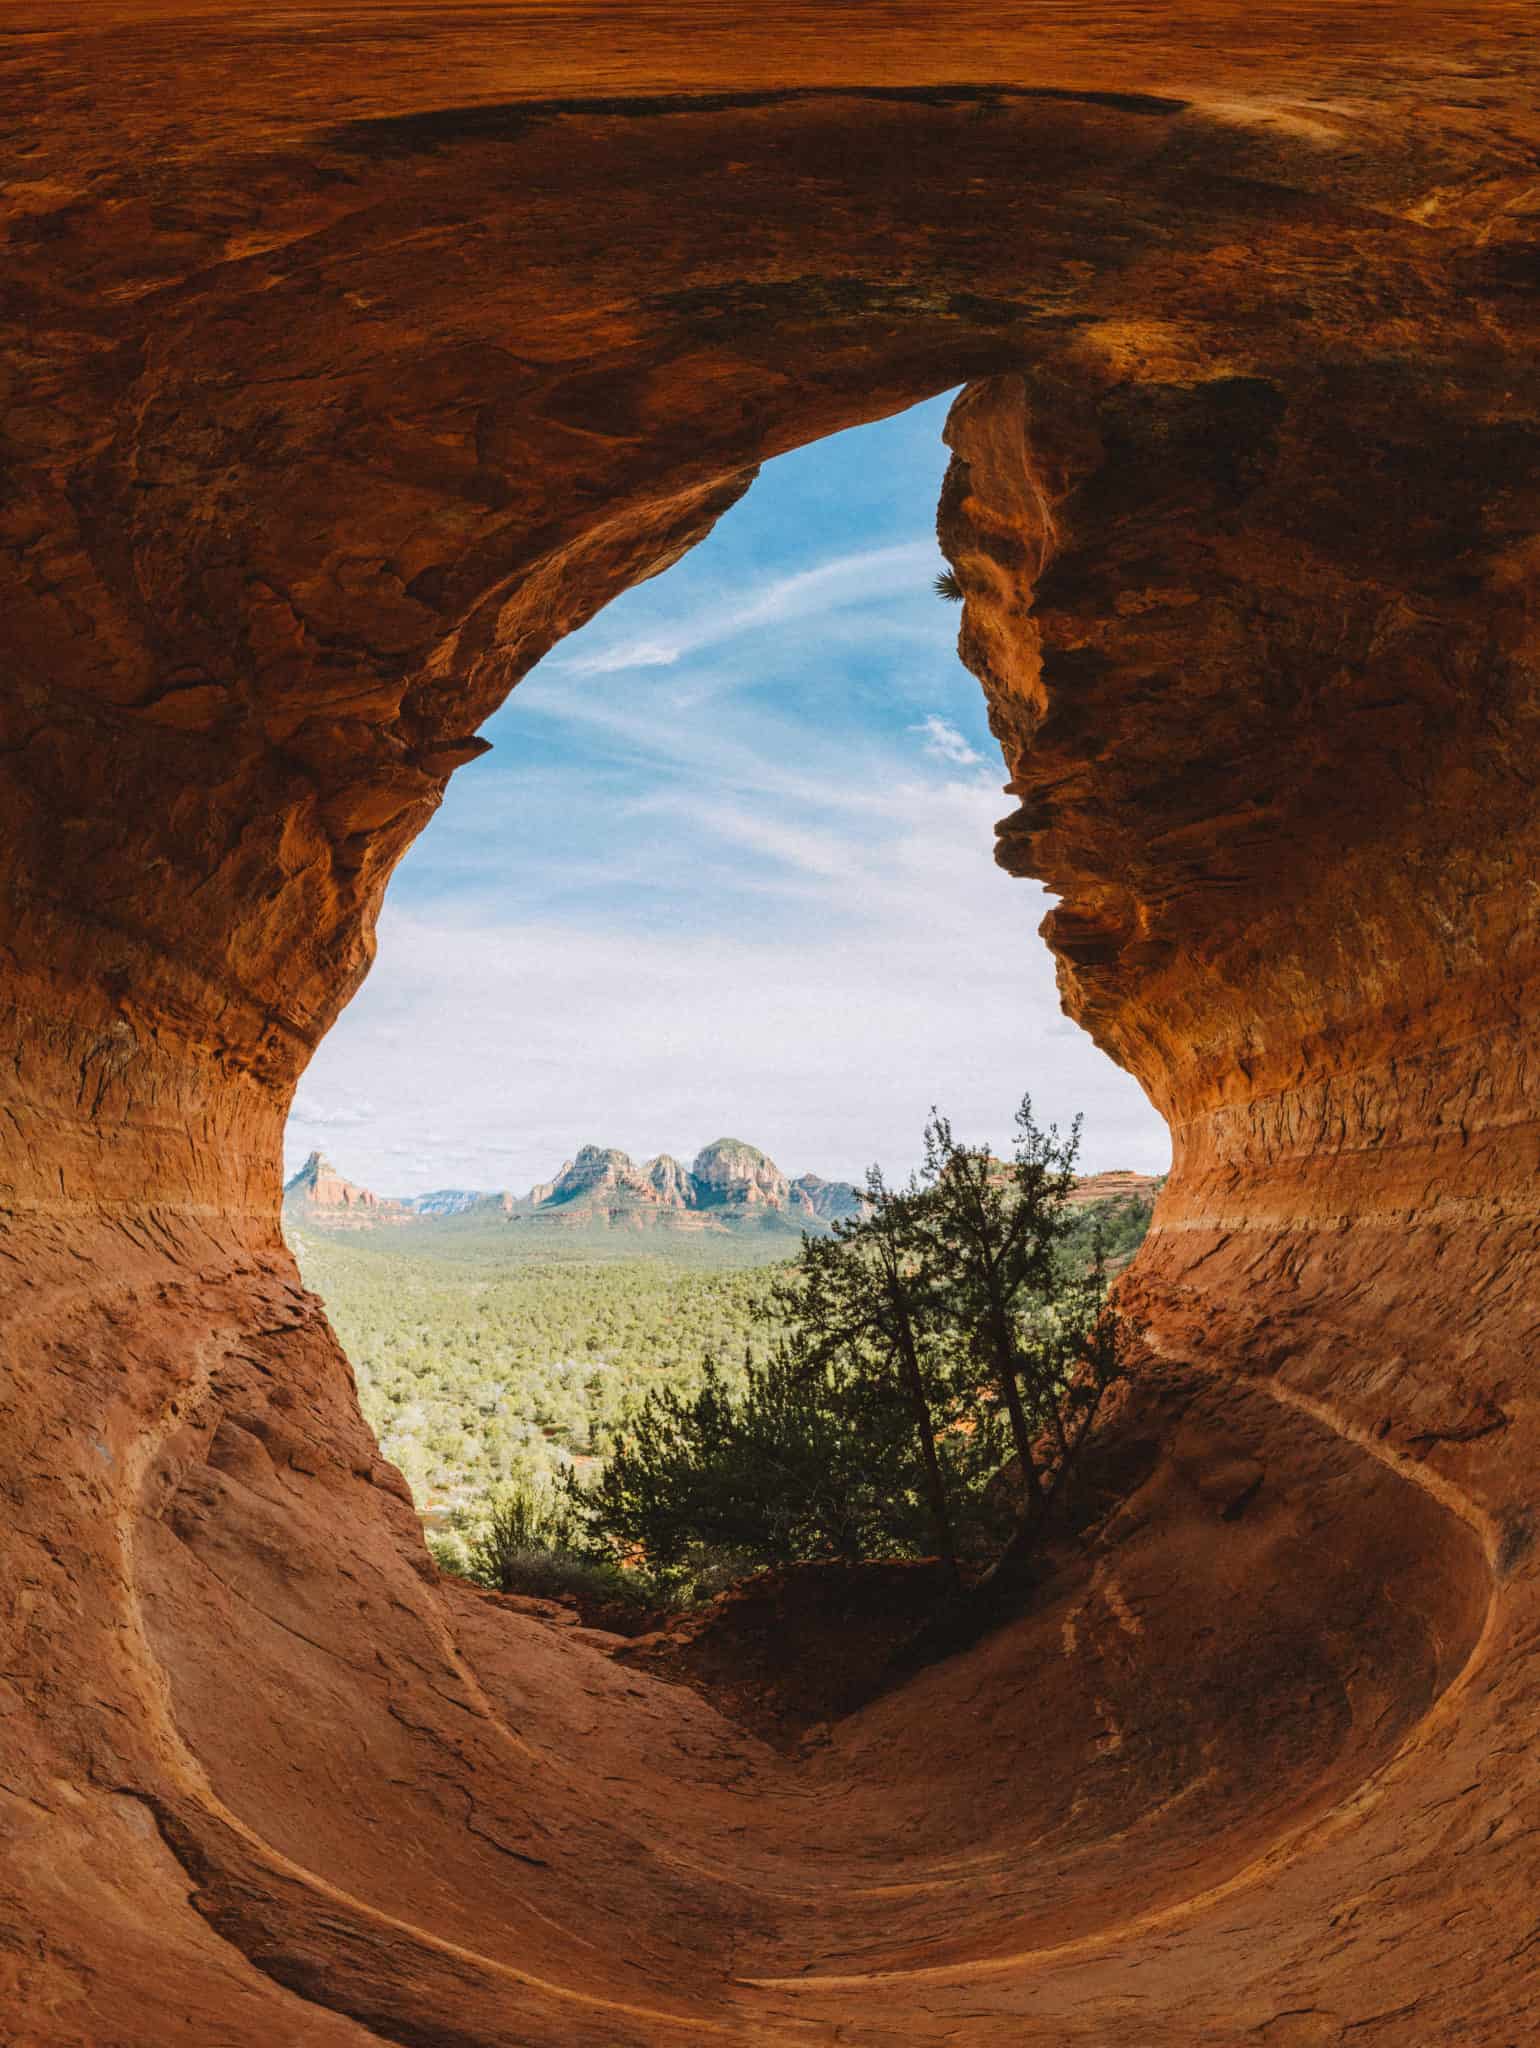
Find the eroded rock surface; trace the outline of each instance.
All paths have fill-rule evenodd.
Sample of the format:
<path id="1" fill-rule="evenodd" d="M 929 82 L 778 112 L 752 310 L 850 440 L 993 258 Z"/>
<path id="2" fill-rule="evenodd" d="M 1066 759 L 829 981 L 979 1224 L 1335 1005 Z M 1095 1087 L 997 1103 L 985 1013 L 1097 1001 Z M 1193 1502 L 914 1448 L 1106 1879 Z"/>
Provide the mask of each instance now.
<path id="1" fill-rule="evenodd" d="M 0 2010 L 16 2048 L 414 2044 L 1215 2044 L 1511 2048 L 1535 2031 L 1540 1612 L 1535 1551 L 1537 460 L 1536 58 L 1528 6 L 1145 5 L 842 9 L 183 6 L 176 0 L 19 1 L 7 17 L 0 759 L 4 997 Z M 346 1363 L 278 1237 L 279 1134 L 298 1073 L 368 966 L 380 893 L 487 713 L 555 639 L 700 538 L 769 455 L 963 382 L 940 525 L 1017 804 L 1001 854 L 1061 894 L 1049 927 L 1066 1001 L 1171 1119 L 1175 1169 L 1132 1277 L 1182 1393 L 1143 1425 L 1159 1454 L 1063 1601 L 860 1713 L 804 1764 L 762 1750 L 692 1693 L 435 1580 L 402 1485 L 361 1424 Z"/>

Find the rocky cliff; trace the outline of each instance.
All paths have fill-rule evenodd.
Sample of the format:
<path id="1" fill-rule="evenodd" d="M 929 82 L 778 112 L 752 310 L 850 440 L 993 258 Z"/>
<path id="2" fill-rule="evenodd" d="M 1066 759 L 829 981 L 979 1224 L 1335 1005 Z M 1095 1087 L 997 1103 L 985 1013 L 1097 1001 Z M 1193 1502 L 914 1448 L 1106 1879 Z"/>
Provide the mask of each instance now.
<path id="1" fill-rule="evenodd" d="M 656 1204 L 662 1199 L 647 1170 L 636 1166 L 625 1152 L 591 1145 L 580 1148 L 574 1160 L 566 1163 L 547 1190 L 543 1188 L 535 1205 L 544 1208 L 577 1207 L 596 1209 L 624 1204 Z"/>
<path id="2" fill-rule="evenodd" d="M 669 1155 L 660 1155 L 647 1163 L 643 1170 L 660 1205 L 676 1209 L 690 1206 L 693 1193 L 690 1175 L 680 1162 Z"/>
<path id="3" fill-rule="evenodd" d="M 1080 1177 L 1067 1198 L 1072 1207 L 1085 1207 L 1107 1202 L 1127 1203 L 1134 1202 L 1149 1204 L 1154 1202 L 1165 1184 L 1165 1176 L 1153 1176 L 1126 1170 L 1108 1170 Z"/>
<path id="4" fill-rule="evenodd" d="M 1540 104 L 1532 6 L 1501 0 L 1108 0 L 1096 6 L 659 7 L 12 0 L 0 49 L 6 118 L 0 813 L 3 1022 L 0 2012 L 25 2048 L 360 2048 L 387 2040 L 468 2048 L 1102 2048 L 1516 2048 L 1540 2011 L 1540 1546 L 1536 1546 L 1540 1136 L 1537 548 L 1540 525 Z M 279 1235 L 281 1134 L 298 1075 L 369 967 L 383 889 L 494 705 L 561 636 L 699 539 L 771 455 L 959 385 L 940 528 L 1011 788 L 1004 864 L 1047 879 L 1063 1001 L 1168 1116 L 1175 1163 L 1130 1279 L 1164 1361 L 1114 1443 L 1118 1479 L 1078 1561 L 1018 1626 L 892 1690 L 792 1759 L 767 1752 L 692 1694 L 435 1576 L 403 1487 L 361 1424 L 349 1368 Z"/>
<path id="5" fill-rule="evenodd" d="M 707 1218 L 722 1226 L 758 1212 L 772 1212 L 796 1220 L 815 1223 L 859 1212 L 860 1194 L 849 1183 L 825 1181 L 812 1175 L 791 1181 L 766 1154 L 743 1141 L 723 1138 L 701 1149 L 688 1169 L 666 1153 L 638 1165 L 625 1152 L 586 1145 L 552 1182 L 532 1188 L 526 1206 L 541 1213 L 559 1209 L 612 1213 L 635 1209 Z"/>
<path id="6" fill-rule="evenodd" d="M 756 1148 L 736 1139 L 720 1139 L 702 1149 L 692 1165 L 691 1176 L 695 1204 L 702 1207 L 788 1209 L 805 1205 L 794 1199 L 791 1183 L 775 1164 Z"/>
<path id="7" fill-rule="evenodd" d="M 325 1227 L 344 1228 L 365 1228 L 380 1224 L 401 1224 L 410 1220 L 416 1206 L 381 1197 L 347 1180 L 317 1151 L 313 1151 L 295 1176 L 283 1186 L 283 1201 L 296 1218 Z"/>

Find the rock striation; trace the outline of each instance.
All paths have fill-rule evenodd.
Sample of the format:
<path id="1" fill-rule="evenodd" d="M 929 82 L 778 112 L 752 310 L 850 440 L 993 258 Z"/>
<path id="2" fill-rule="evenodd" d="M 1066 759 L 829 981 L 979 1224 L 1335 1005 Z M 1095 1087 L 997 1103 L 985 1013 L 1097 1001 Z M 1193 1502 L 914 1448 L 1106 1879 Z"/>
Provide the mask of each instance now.
<path id="1" fill-rule="evenodd" d="M 1156 0 L 929 10 L 513 4 L 235 7 L 232 0 L 13 0 L 0 49 L 8 127 L 0 663 L 3 1033 L 0 1721 L 0 2010 L 16 2048 L 421 2044 L 460 2048 L 792 2048 L 1100 2048 L 1515 2048 L 1540 2010 L 1537 1401 L 1540 566 L 1539 98 L 1530 6 Z M 1063 1001 L 1168 1116 L 1175 1163 L 1128 1287 L 1165 1362 L 1120 1427 L 1121 1477 L 1079 1563 L 1020 1624 L 843 1720 L 803 1758 L 774 1756 L 688 1691 L 436 1577 L 403 1488 L 360 1421 L 349 1368 L 279 1235 L 281 1131 L 305 1061 L 368 970 L 383 889 L 494 705 L 560 636 L 698 541 L 771 455 L 959 385 L 939 527 L 1011 788 L 1003 863 L 1047 879 Z"/>
<path id="2" fill-rule="evenodd" d="M 565 1163 L 553 1182 L 541 1188 L 536 1206 L 543 1208 L 574 1207 L 597 1209 L 625 1202 L 655 1204 L 662 1198 L 646 1166 L 638 1168 L 624 1151 L 589 1145 L 581 1148 L 574 1159 Z"/>
<path id="3" fill-rule="evenodd" d="M 788 1209 L 805 1205 L 794 1200 L 792 1185 L 776 1165 L 755 1148 L 737 1139 L 720 1139 L 704 1148 L 696 1157 L 691 1172 L 694 1199 L 699 1206 Z"/>
<path id="4" fill-rule="evenodd" d="M 648 1163 L 645 1171 L 651 1188 L 660 1206 L 676 1209 L 689 1207 L 693 1190 L 689 1173 L 678 1160 L 667 1154 L 658 1156 Z"/>

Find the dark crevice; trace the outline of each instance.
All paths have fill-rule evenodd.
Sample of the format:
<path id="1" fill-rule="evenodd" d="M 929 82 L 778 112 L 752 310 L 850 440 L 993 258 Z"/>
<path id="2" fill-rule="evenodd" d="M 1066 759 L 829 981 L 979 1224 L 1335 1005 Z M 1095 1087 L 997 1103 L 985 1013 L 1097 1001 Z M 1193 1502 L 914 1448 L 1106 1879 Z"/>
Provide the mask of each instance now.
<path id="1" fill-rule="evenodd" d="M 1087 106 L 1132 115 L 1170 117 L 1187 111 L 1189 101 L 1156 95 L 1051 87 L 1020 87 L 1005 85 L 948 85 L 925 87 L 816 87 L 785 90 L 546 99 L 439 108 L 415 114 L 349 121 L 324 131 L 320 139 L 331 147 L 366 156 L 429 154 L 462 143 L 482 141 L 512 142 L 564 116 L 652 120 L 682 114 L 709 114 L 853 98 L 883 103 L 913 104 L 945 108 L 973 106 L 985 111 L 1022 101 Z"/>

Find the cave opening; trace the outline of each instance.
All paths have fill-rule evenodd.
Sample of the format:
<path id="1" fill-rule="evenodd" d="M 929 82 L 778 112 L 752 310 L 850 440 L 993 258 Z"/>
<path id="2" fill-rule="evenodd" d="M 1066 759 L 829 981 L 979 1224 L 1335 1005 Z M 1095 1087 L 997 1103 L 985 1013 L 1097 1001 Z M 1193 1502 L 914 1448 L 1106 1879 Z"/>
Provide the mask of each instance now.
<path id="1" fill-rule="evenodd" d="M 329 1303 L 386 1454 L 405 1471 L 433 1529 L 464 1528 L 491 1488 L 575 1464 L 587 1474 L 625 1406 L 650 1380 L 698 1379 L 701 1353 L 764 1352 L 764 1293 L 727 1277 L 789 1258 L 805 1225 L 820 1230 L 874 1160 L 900 1180 L 914 1167 L 929 1105 L 943 1102 L 961 1130 L 1003 1144 L 1023 1088 L 1046 1123 L 1088 1116 L 1082 1174 L 1108 1174 L 1107 1198 L 1147 1204 L 1170 1156 L 1165 1128 L 1135 1083 L 1062 1014 L 1049 954 L 1034 934 L 1049 898 L 991 859 L 1005 770 L 977 682 L 956 659 L 958 610 L 939 595 L 934 513 L 948 463 L 948 393 L 777 458 L 686 556 L 558 645 L 481 730 L 492 750 L 458 771 L 436 816 L 393 875 L 371 976 L 321 1044 L 289 1115 L 286 1219 L 307 1280 Z M 764 1184 L 697 1200 L 707 1146 L 732 1135 L 763 1156 Z M 586 1327 L 574 1266 L 594 1261 Z M 559 1298 L 539 1285 L 551 1259 L 560 1263 Z"/>
<path id="2" fill-rule="evenodd" d="M 437 815 L 394 870 L 370 977 L 316 1051 L 291 1110 L 285 1157 L 291 1172 L 312 1148 L 347 1148 L 343 1171 L 386 1195 L 433 1183 L 529 1187 L 588 1135 L 643 1156 L 676 1133 L 699 1142 L 742 1123 L 767 1132 L 770 1149 L 857 1176 L 872 1157 L 906 1167 L 928 1102 L 947 1092 L 966 1127 L 999 1129 L 1032 1068 L 1049 1115 L 1092 1109 L 1090 1166 L 1164 1170 L 1168 1141 L 1140 1091 L 1061 1011 L 1048 957 L 1031 939 L 1051 900 L 1039 885 L 1006 879 L 990 858 L 1006 772 L 977 682 L 955 658 L 958 612 L 935 595 L 934 510 L 946 466 L 947 394 L 776 458 L 691 551 L 558 644 L 479 730 L 492 750 L 457 770 Z M 800 958 L 800 982 L 737 1066 L 734 1041 L 751 1021 L 735 993 L 770 1004 Z M 920 1012 L 953 988 L 972 991 L 968 1011 Z M 674 1026 L 636 1006 L 653 985 L 673 1008 Z M 990 1036 L 960 1054 L 964 1015 Z M 789 1125 L 790 1105 L 807 1102 L 807 1127 Z M 874 1094 L 894 1074 L 903 1093 Z"/>
<path id="3" fill-rule="evenodd" d="M 1261 10 L 1238 39 L 1178 12 L 959 23 L 947 62 L 975 85 L 935 87 L 934 23 L 881 18 L 880 89 L 841 87 L 848 47 L 823 33 L 812 65 L 779 23 L 654 60 L 591 9 L 593 77 L 576 82 L 566 39 L 509 35 L 510 10 L 471 5 L 442 20 L 291 34 L 269 9 L 147 36 L 127 16 L 27 35 L 10 82 L 33 152 L 6 194 L 22 402 L 8 411 L 6 786 L 5 1546 L 0 1987 L 45 2048 L 164 2040 L 560 2048 L 1062 2041 L 1511 2043 L 1533 2009 L 1535 1570 L 1530 1524 L 1537 1074 L 1527 1007 L 1535 960 L 1533 82 L 1508 7 L 1343 25 L 1339 8 Z M 702 534 L 752 463 L 966 377 L 969 490 L 944 506 L 1019 804 L 1002 850 L 1062 896 L 1050 931 L 1071 1007 L 1168 1113 L 1176 1156 L 1161 1227 L 1136 1272 L 1161 1342 L 1149 1413 L 1129 1417 L 1125 1512 L 1015 1626 L 785 1757 L 753 1747 L 704 1700 L 567 1629 L 435 1580 L 412 1506 L 359 1415 L 345 1359 L 277 1233 L 278 1148 L 292 1084 L 366 966 L 381 888 L 522 663 Z M 614 92 L 510 113 L 530 88 Z"/>

